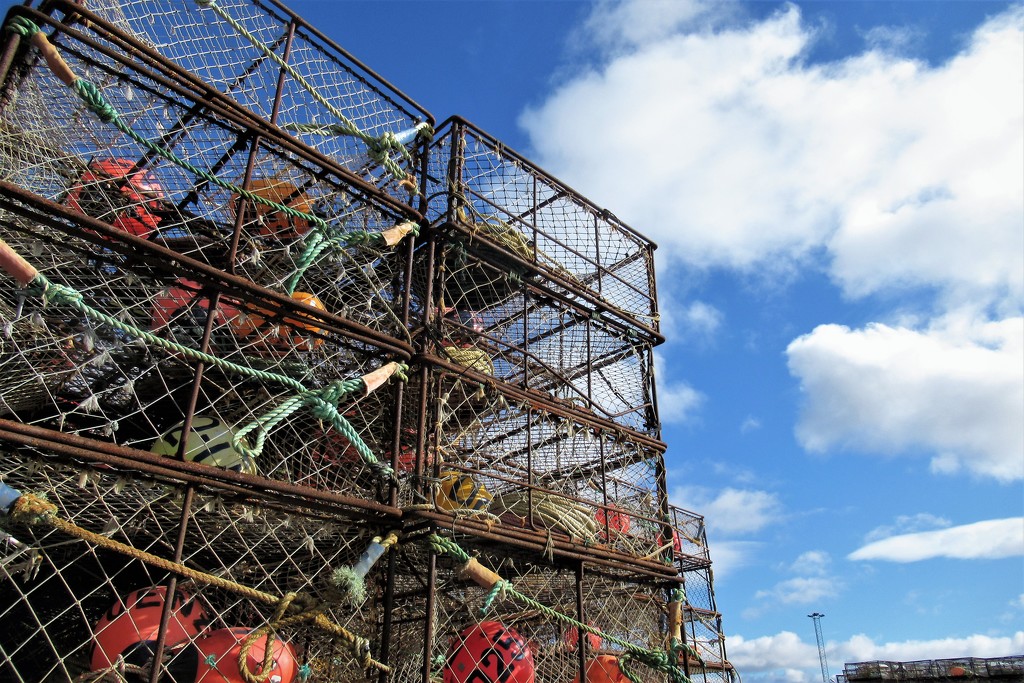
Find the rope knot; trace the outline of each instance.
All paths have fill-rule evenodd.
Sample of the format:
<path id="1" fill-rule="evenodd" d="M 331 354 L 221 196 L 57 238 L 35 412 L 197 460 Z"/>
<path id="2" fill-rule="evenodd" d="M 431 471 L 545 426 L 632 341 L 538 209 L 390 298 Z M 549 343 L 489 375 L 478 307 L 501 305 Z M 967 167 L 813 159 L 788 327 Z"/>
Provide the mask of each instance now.
<path id="1" fill-rule="evenodd" d="M 6 24 L 4 28 L 7 32 L 14 33 L 26 38 L 30 38 L 40 31 L 39 26 L 26 17 L 19 16 L 15 16 Z"/>
<path id="2" fill-rule="evenodd" d="M 35 525 L 46 521 L 56 516 L 58 506 L 38 496 L 26 493 L 21 495 L 13 504 L 10 514 L 12 521 L 29 525 Z"/>

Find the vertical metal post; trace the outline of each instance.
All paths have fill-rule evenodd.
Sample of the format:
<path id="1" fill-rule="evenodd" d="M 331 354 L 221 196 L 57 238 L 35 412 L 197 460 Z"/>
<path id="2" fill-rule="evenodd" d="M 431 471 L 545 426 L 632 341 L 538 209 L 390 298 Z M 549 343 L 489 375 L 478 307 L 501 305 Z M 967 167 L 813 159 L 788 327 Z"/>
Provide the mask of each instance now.
<path id="1" fill-rule="evenodd" d="M 421 683 L 431 683 L 431 666 L 433 654 L 436 603 L 435 598 L 437 586 L 437 554 L 431 549 L 428 559 L 428 574 L 426 608 L 426 617 L 424 627 L 424 636 L 423 651 L 424 657 Z"/>
<path id="2" fill-rule="evenodd" d="M 589 634 L 585 634 L 581 629 L 578 629 L 577 650 L 577 661 L 579 669 L 577 680 L 581 681 L 585 681 L 587 677 L 586 674 L 587 649 L 589 640 Z M 582 624 L 586 624 L 584 609 L 583 594 L 583 584 L 584 564 L 581 560 L 576 566 L 576 604 L 577 620 Z"/>

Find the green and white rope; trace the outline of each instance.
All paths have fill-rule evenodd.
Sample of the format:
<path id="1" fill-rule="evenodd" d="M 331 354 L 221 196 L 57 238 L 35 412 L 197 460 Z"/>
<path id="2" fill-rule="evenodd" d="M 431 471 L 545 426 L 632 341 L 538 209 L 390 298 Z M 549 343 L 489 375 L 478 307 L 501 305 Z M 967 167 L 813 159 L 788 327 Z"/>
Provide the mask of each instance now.
<path id="1" fill-rule="evenodd" d="M 363 377 L 333 381 L 324 389 L 304 391 L 286 400 L 264 415 L 249 423 L 236 432 L 232 441 L 233 447 L 244 456 L 254 460 L 261 455 L 269 432 L 277 425 L 302 408 L 309 408 L 315 417 L 328 422 L 351 443 L 364 462 L 380 476 L 386 478 L 393 476 L 393 470 L 389 464 L 379 461 L 352 426 L 337 409 L 337 404 L 343 399 L 353 394 L 367 391 L 368 387 Z M 396 363 L 393 376 L 407 382 L 407 365 Z M 248 446 L 245 437 L 254 430 L 257 434 L 253 446 Z"/>
<path id="2" fill-rule="evenodd" d="M 340 123 L 326 127 L 317 127 L 315 123 L 310 128 L 319 133 L 321 128 L 331 133 L 352 136 L 367 144 L 370 159 L 380 164 L 395 178 L 401 180 L 406 179 L 408 174 L 390 155 L 394 151 L 406 160 L 411 161 L 412 157 L 399 136 L 388 131 L 376 137 L 363 131 L 339 109 L 332 104 L 298 72 L 217 4 L 215 0 L 195 0 L 197 5 L 213 11 L 240 34 L 299 83 L 311 97 L 327 109 Z M 430 126 L 424 122 L 417 125 L 415 129 L 417 135 L 433 136 Z M 293 124 L 293 128 L 301 130 L 308 124 Z"/>

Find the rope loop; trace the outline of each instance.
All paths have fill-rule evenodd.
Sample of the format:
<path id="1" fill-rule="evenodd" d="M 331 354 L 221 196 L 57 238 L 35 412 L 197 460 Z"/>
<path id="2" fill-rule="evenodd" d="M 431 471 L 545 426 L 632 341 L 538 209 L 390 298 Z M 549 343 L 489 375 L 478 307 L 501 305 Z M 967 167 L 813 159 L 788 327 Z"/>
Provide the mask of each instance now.
<path id="1" fill-rule="evenodd" d="M 26 17 L 20 16 L 13 16 L 3 28 L 8 32 L 16 34 L 26 38 L 32 38 L 35 34 L 40 32 L 40 27 L 31 20 Z"/>

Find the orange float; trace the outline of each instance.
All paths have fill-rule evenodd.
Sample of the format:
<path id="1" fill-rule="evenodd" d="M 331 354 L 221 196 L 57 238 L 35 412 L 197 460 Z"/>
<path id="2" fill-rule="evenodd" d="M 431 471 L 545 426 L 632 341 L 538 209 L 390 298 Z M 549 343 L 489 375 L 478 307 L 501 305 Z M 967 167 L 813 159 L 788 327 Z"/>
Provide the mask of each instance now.
<path id="1" fill-rule="evenodd" d="M 232 319 L 232 330 L 240 337 L 246 338 L 255 335 L 272 350 L 286 352 L 293 349 L 303 351 L 312 350 L 322 345 L 324 340 L 319 336 L 321 329 L 313 324 L 285 316 L 280 322 L 275 320 L 272 313 L 265 309 L 257 309 L 252 313 L 241 312 Z M 327 311 L 321 301 L 313 294 L 306 292 L 293 292 L 290 297 L 295 301 L 318 310 Z"/>
<path id="2" fill-rule="evenodd" d="M 618 658 L 611 655 L 600 655 L 587 662 L 585 670 L 586 672 L 585 683 L 632 683 L 622 671 L 619 665 Z M 579 674 L 573 679 L 573 683 L 579 683 Z"/>
<path id="3" fill-rule="evenodd" d="M 484 621 L 462 631 L 449 650 L 443 674 L 443 683 L 535 683 L 535 671 L 533 655 L 525 640 L 513 629 L 495 621 Z"/>
<path id="4" fill-rule="evenodd" d="M 236 627 L 214 630 L 209 635 L 197 639 L 193 646 L 197 656 L 195 675 L 192 679 L 195 683 L 248 683 L 239 668 L 243 643 L 253 629 Z M 262 670 L 268 636 L 263 634 L 251 645 L 244 663 L 250 673 L 269 682 L 292 683 L 297 679 L 299 668 L 295 651 L 288 642 L 275 638 L 271 646 L 272 658 L 271 672 L 264 674 Z M 183 681 L 179 676 L 174 680 Z M 189 680 L 186 673 L 184 680 Z"/>
<path id="5" fill-rule="evenodd" d="M 309 229 L 309 219 L 290 216 L 284 212 L 259 202 L 244 200 L 237 194 L 232 196 L 231 206 L 233 211 L 237 212 L 240 201 L 245 201 L 246 209 L 246 222 L 251 223 L 255 221 L 258 225 L 258 232 L 261 236 L 287 240 L 303 236 Z M 250 181 L 249 192 L 263 199 L 288 207 L 309 215 L 312 209 L 310 197 L 290 182 L 271 178 L 261 178 Z"/>
<path id="6" fill-rule="evenodd" d="M 209 299 L 199 296 L 202 286 L 197 282 L 184 278 L 180 278 L 165 291 L 154 297 L 152 301 L 150 330 L 158 330 L 173 322 L 196 326 L 202 329 L 205 325 L 209 309 Z M 225 324 L 239 314 L 236 307 L 222 298 L 216 309 L 215 324 Z"/>
<path id="7" fill-rule="evenodd" d="M 93 671 L 109 668 L 121 655 L 129 664 L 144 665 L 153 655 L 152 649 L 158 634 L 166 597 L 166 586 L 155 586 L 130 592 L 125 598 L 117 600 L 98 621 L 93 629 L 94 639 L 91 657 L 91 667 Z M 175 592 L 165 642 L 168 647 L 181 643 L 201 633 L 210 621 L 202 605 L 192 596 L 179 590 Z"/>
<path id="8" fill-rule="evenodd" d="M 596 514 L 595 518 L 601 528 L 598 536 L 603 540 L 608 540 L 609 532 L 612 538 L 614 538 L 619 535 L 628 533 L 631 527 L 631 518 L 627 513 L 613 508 L 599 508 Z"/>
<path id="9" fill-rule="evenodd" d="M 80 213 L 102 220 L 127 233 L 145 238 L 154 232 L 162 219 L 152 212 L 159 208 L 159 202 L 164 196 L 163 188 L 150 171 L 142 169 L 134 171 L 135 163 L 122 157 L 91 160 L 87 169 L 68 193 L 64 202 L 67 207 Z"/>
<path id="10" fill-rule="evenodd" d="M 563 641 L 568 651 L 575 651 L 579 642 L 579 630 L 576 626 L 568 628 L 563 636 Z M 586 637 L 587 645 L 591 651 L 595 651 L 599 650 L 603 641 L 601 637 L 595 633 L 586 632 Z M 594 624 L 588 624 L 590 627 Z"/>

